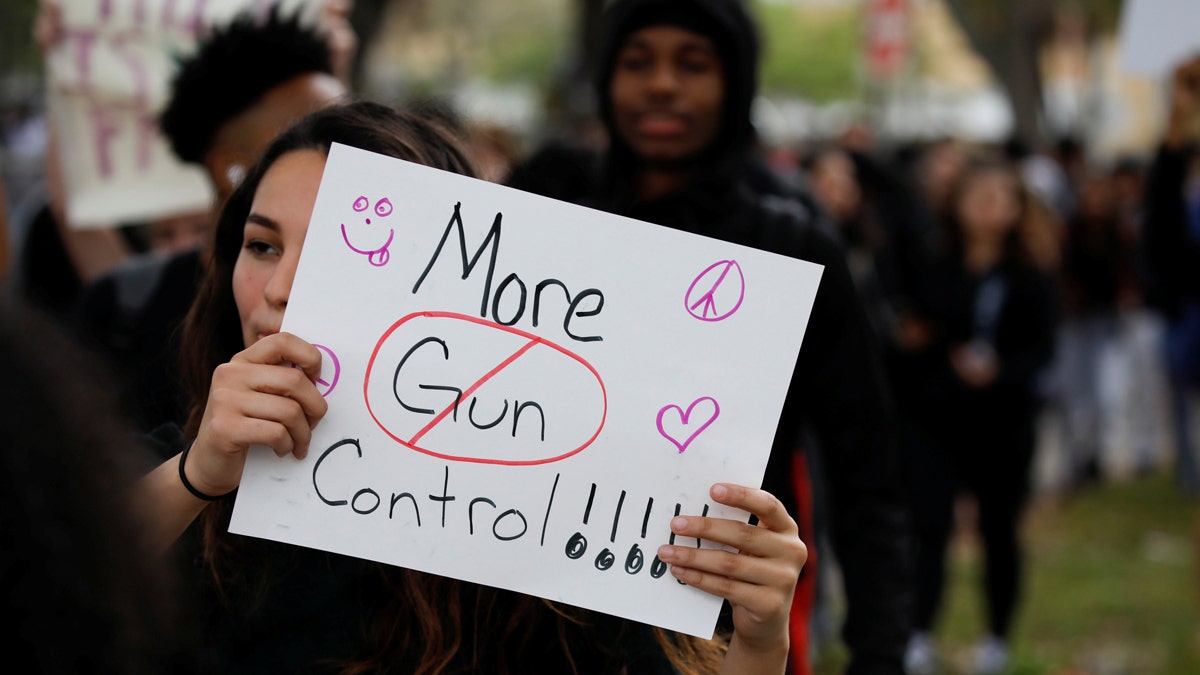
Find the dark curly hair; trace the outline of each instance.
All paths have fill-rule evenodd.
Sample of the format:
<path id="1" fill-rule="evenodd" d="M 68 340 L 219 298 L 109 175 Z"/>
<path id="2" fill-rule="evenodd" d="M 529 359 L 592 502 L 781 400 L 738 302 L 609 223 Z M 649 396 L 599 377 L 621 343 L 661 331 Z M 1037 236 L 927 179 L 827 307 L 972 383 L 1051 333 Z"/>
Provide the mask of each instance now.
<path id="1" fill-rule="evenodd" d="M 310 73 L 332 74 L 333 68 L 329 47 L 317 30 L 303 21 L 299 10 L 289 16 L 283 16 L 276 4 L 264 15 L 254 12 L 243 12 L 226 26 L 214 29 L 203 39 L 196 53 L 182 61 L 172 83 L 170 101 L 160 116 L 159 123 L 175 154 L 184 162 L 200 164 L 218 129 L 257 101 L 267 91 L 299 75 Z"/>

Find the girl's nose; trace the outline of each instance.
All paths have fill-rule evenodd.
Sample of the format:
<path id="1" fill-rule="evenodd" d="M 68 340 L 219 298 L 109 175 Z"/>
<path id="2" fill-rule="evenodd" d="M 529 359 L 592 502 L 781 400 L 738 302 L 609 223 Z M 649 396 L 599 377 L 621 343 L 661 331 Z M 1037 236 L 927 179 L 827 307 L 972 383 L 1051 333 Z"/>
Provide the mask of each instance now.
<path id="1" fill-rule="evenodd" d="M 286 255 L 281 258 L 264 290 L 264 297 L 270 304 L 286 308 L 298 263 L 298 255 Z"/>

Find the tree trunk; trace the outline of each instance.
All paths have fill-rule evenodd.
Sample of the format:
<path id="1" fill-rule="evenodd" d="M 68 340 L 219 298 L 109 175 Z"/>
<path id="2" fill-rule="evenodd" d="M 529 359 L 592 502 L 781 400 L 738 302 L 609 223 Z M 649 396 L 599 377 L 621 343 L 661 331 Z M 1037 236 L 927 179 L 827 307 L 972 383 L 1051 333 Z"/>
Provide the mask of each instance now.
<path id="1" fill-rule="evenodd" d="M 947 4 L 965 32 L 972 45 L 989 66 L 1009 98 L 1014 120 L 1013 135 L 1031 149 L 1043 147 L 1046 140 L 1039 53 L 1049 36 L 1054 3 L 1043 0 L 1012 0 L 1002 3 L 991 0 L 947 0 Z"/>
<path id="2" fill-rule="evenodd" d="M 575 22 L 576 50 L 563 84 L 567 122 L 571 127 L 595 114 L 596 106 L 593 82 L 598 64 L 600 44 L 600 26 L 605 0 L 577 0 Z"/>
<path id="3" fill-rule="evenodd" d="M 349 20 L 358 40 L 357 50 L 354 55 L 351 71 L 353 79 L 352 88 L 356 90 L 361 90 L 364 84 L 362 80 L 364 76 L 363 65 L 371 44 L 375 39 L 383 22 L 385 11 L 389 5 L 412 1 L 410 0 L 353 0 Z"/>

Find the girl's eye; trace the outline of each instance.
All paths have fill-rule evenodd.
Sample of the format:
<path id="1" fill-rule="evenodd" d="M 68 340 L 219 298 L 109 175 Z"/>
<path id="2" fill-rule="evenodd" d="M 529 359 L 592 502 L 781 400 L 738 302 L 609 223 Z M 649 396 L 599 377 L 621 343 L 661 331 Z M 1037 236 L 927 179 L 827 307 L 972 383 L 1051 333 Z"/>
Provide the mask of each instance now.
<path id="1" fill-rule="evenodd" d="M 353 206 L 354 211 L 359 212 L 365 211 L 369 206 L 369 200 L 364 196 L 360 196 L 354 201 Z"/>
<path id="2" fill-rule="evenodd" d="M 378 216 L 383 217 L 387 216 L 392 213 L 393 207 L 391 203 L 386 197 L 376 203 L 375 208 L 375 212 Z"/>
<path id="3" fill-rule="evenodd" d="M 255 256 L 265 256 L 274 254 L 278 251 L 274 246 L 264 241 L 256 239 L 248 240 L 244 245 L 244 249 Z"/>

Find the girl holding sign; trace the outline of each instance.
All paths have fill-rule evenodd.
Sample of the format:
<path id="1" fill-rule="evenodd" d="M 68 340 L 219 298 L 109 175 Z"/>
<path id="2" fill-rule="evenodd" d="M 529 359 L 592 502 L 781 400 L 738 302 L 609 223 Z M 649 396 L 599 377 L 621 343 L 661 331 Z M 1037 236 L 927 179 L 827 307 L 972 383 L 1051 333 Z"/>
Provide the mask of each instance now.
<path id="1" fill-rule="evenodd" d="M 313 428 L 327 410 L 315 383 L 321 372 L 321 353 L 305 340 L 279 331 L 330 144 L 341 143 L 470 176 L 470 164 L 445 124 L 371 103 L 353 103 L 316 112 L 276 139 L 227 203 L 220 217 L 209 271 L 187 321 L 183 352 L 193 407 L 186 431 L 172 443 L 171 456 L 144 480 L 140 497 L 153 518 L 152 541 L 160 548 L 196 546 L 194 558 L 206 570 L 200 591 L 208 606 L 203 669 L 224 672 L 518 672 L 783 673 L 788 651 L 788 616 L 794 587 L 807 554 L 794 522 L 777 499 L 761 490 L 726 484 L 713 485 L 711 496 L 717 502 L 756 514 L 758 526 L 730 520 L 685 516 L 671 521 L 673 532 L 735 547 L 742 553 L 664 545 L 657 553 L 680 581 L 730 601 L 735 629 L 728 642 L 700 640 L 506 591 L 328 553 L 228 534 L 231 494 L 238 486 L 249 445 L 268 445 L 279 456 L 307 457 Z"/>
<path id="2" fill-rule="evenodd" d="M 959 492 L 971 496 L 978 509 L 978 532 L 982 541 L 986 568 L 984 581 L 989 635 L 976 646 L 973 673 L 1000 673 L 1007 667 L 1009 634 L 1018 604 L 1021 576 L 1020 516 L 1028 498 L 1041 397 L 1040 376 L 1051 360 L 1054 341 L 1053 279 L 1038 265 L 1042 224 L 1033 198 L 1013 166 L 993 158 L 970 159 L 952 190 L 945 242 L 938 261 L 928 269 L 929 308 L 936 330 L 937 367 L 931 372 L 940 424 L 931 430 L 932 446 L 909 459 L 919 538 L 915 633 L 910 644 L 908 670 L 913 673 L 928 672 L 936 665 L 933 634 L 945 579 L 945 556 L 953 531 L 954 502 Z"/>

